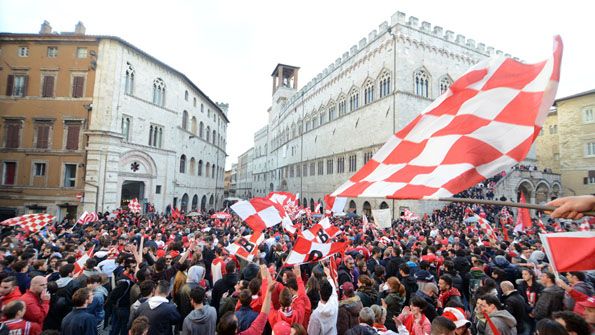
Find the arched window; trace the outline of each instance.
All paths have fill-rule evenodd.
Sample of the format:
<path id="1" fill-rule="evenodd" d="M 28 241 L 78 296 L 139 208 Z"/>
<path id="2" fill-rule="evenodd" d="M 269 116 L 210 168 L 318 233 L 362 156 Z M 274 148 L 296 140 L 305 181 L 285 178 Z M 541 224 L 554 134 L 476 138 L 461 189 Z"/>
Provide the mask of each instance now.
<path id="1" fill-rule="evenodd" d="M 197 100 L 195 96 L 193 99 L 193 107 L 197 107 Z"/>
<path id="2" fill-rule="evenodd" d="M 211 166 L 209 162 L 206 163 L 205 176 L 208 177 L 209 177 Z"/>
<path id="3" fill-rule="evenodd" d="M 204 161 L 200 160 L 198 162 L 198 170 L 197 174 L 198 176 L 202 176 L 203 164 L 203 162 Z"/>
<path id="4" fill-rule="evenodd" d="M 198 195 L 194 194 L 196 195 L 193 196 L 192 203 L 191 207 L 192 211 L 196 211 L 198 207 Z"/>
<path id="5" fill-rule="evenodd" d="M 347 110 L 346 106 L 346 102 L 345 97 L 341 96 L 338 101 L 338 107 L 339 117 L 340 117 L 346 114 Z"/>
<path id="6" fill-rule="evenodd" d="M 308 132 L 310 130 L 311 126 L 310 120 L 308 115 L 305 120 L 305 132 Z"/>
<path id="7" fill-rule="evenodd" d="M 333 101 L 329 104 L 328 111 L 328 120 L 329 122 L 335 119 L 336 117 L 336 107 Z"/>
<path id="8" fill-rule="evenodd" d="M 185 130 L 187 130 L 188 124 L 188 113 L 185 109 L 183 112 L 182 124 L 182 128 Z"/>
<path id="9" fill-rule="evenodd" d="M 180 163 L 179 172 L 181 173 L 185 173 L 186 169 L 186 156 L 184 155 L 182 155 L 180 159 Z"/>
<path id="10" fill-rule="evenodd" d="M 160 78 L 158 78 L 154 80 L 153 87 L 153 103 L 160 106 L 164 106 L 165 105 L 165 101 L 166 87 L 164 81 Z"/>
<path id="11" fill-rule="evenodd" d="M 130 121 L 131 123 L 130 117 L 126 116 L 125 115 L 122 119 L 122 134 L 123 136 L 125 141 L 129 141 L 130 125 Z"/>
<path id="12" fill-rule="evenodd" d="M 202 139 L 204 135 L 204 123 L 201 121 L 199 125 L 199 137 Z"/>
<path id="13" fill-rule="evenodd" d="M 374 101 L 374 86 L 372 81 L 371 80 L 367 82 L 364 87 L 364 104 L 366 105 Z"/>
<path id="14" fill-rule="evenodd" d="M 380 77 L 379 82 L 380 98 L 382 98 L 386 96 L 390 93 L 390 86 L 391 86 L 390 82 L 391 80 L 390 75 L 388 72 L 384 72 Z"/>
<path id="15" fill-rule="evenodd" d="M 312 127 L 313 129 L 318 127 L 319 125 L 319 119 L 318 114 L 314 114 L 312 117 Z"/>
<path id="16" fill-rule="evenodd" d="M 197 131 L 197 121 L 196 117 L 193 116 L 191 122 L 191 129 L 192 133 L 196 135 Z"/>
<path id="17" fill-rule="evenodd" d="M 163 130 L 163 128 L 159 128 L 158 131 L 158 140 L 157 145 L 160 149 L 162 146 Z"/>
<path id="18" fill-rule="evenodd" d="M 322 125 L 327 121 L 327 115 L 326 110 L 322 110 L 320 113 L 319 120 L 319 124 Z"/>
<path id="19" fill-rule="evenodd" d="M 216 144 L 216 137 L 217 139 L 216 135 L 216 131 L 214 129 L 212 133 L 212 138 L 213 144 Z"/>
<path id="20" fill-rule="evenodd" d="M 214 179 L 216 176 L 215 169 L 216 171 L 216 166 L 214 163 L 211 168 L 212 168 L 211 175 L 212 178 Z"/>
<path id="21" fill-rule="evenodd" d="M 187 172 L 191 175 L 194 175 L 195 167 L 195 159 L 193 156 L 190 161 L 189 171 Z"/>
<path id="22" fill-rule="evenodd" d="M 134 78 L 135 72 L 134 74 L 134 69 L 130 63 L 127 63 L 126 75 L 125 86 L 125 93 L 131 95 L 133 94 L 134 86 Z"/>
<path id="23" fill-rule="evenodd" d="M 150 129 L 149 143 L 147 143 L 151 146 L 153 145 L 154 141 L 154 128 L 151 124 Z"/>
<path id="24" fill-rule="evenodd" d="M 188 101 L 189 97 L 189 93 L 186 89 L 185 94 L 185 100 Z"/>
<path id="25" fill-rule="evenodd" d="M 429 96 L 429 76 L 426 71 L 422 70 L 417 70 L 414 75 L 415 93 L 416 95 L 428 98 Z"/>
<path id="26" fill-rule="evenodd" d="M 353 112 L 355 110 L 359 108 L 359 93 L 357 89 L 353 89 L 350 95 L 349 100 L 349 105 L 350 107 L 349 112 Z"/>
<path id="27" fill-rule="evenodd" d="M 210 128 L 211 127 L 207 126 L 206 131 L 206 141 L 209 142 L 210 142 Z"/>
<path id="28" fill-rule="evenodd" d="M 188 194 L 185 193 L 182 198 L 181 203 L 181 211 L 183 212 L 187 212 L 188 208 L 188 204 L 189 198 Z"/>
<path id="29" fill-rule="evenodd" d="M 441 95 L 442 94 L 444 94 L 449 88 L 452 84 L 452 80 L 446 75 L 447 76 L 442 77 L 439 82 Z"/>

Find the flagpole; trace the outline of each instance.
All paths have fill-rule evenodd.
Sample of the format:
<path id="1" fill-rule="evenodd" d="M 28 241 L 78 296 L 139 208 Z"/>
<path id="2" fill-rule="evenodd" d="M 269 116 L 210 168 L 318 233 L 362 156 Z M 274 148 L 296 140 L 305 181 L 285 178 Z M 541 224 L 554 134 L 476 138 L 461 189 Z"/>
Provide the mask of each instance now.
<path id="1" fill-rule="evenodd" d="M 558 207 L 526 203 L 519 203 L 507 201 L 501 201 L 478 199 L 445 197 L 437 199 L 440 201 L 456 202 L 487 205 L 506 206 L 521 208 L 525 208 L 538 210 L 543 211 L 553 211 Z M 583 215 L 588 216 L 595 216 L 595 211 L 588 211 L 586 212 L 582 212 Z"/>

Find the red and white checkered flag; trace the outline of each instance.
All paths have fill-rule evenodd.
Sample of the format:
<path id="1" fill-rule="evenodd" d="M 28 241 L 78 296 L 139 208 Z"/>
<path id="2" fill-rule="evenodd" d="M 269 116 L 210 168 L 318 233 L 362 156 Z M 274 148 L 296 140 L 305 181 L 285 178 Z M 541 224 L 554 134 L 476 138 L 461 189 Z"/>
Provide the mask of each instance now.
<path id="1" fill-rule="evenodd" d="M 129 207 L 130 212 L 135 213 L 140 213 L 141 209 L 140 203 L 138 202 L 137 198 L 133 198 L 135 199 L 131 199 L 128 204 L 128 209 Z"/>
<path id="2" fill-rule="evenodd" d="M 298 235 L 308 240 L 321 243 L 325 243 L 329 242 L 331 238 L 335 237 L 341 230 L 337 227 L 332 225 L 327 217 L 325 217 L 318 223 L 314 225 L 309 229 L 298 233 Z"/>
<path id="3" fill-rule="evenodd" d="M 250 235 L 241 237 L 225 248 L 228 252 L 232 255 L 238 256 L 247 260 L 248 261 L 252 261 L 259 251 L 258 246 L 264 241 L 264 235 L 260 232 Z"/>
<path id="4" fill-rule="evenodd" d="M 328 194 L 324 196 L 325 210 L 325 212 L 330 213 L 328 212 L 337 213 L 343 213 L 347 200 L 347 198 L 341 197 L 334 197 L 329 194 Z"/>
<path id="5" fill-rule="evenodd" d="M 534 64 L 526 64 L 501 56 L 480 62 L 452 84 L 450 88 L 409 124 L 392 136 L 367 164 L 334 192 L 332 196 L 355 197 L 375 197 L 409 199 L 433 199 L 452 196 L 516 164 L 524 159 L 540 130 L 555 96 L 560 74 L 560 64 L 562 53 L 562 41 L 558 35 L 554 41 L 554 54 L 549 60 Z"/>
<path id="6" fill-rule="evenodd" d="M 285 206 L 291 203 L 295 203 L 296 201 L 296 197 L 297 196 L 292 193 L 288 192 L 270 192 L 267 196 L 268 199 L 283 206 Z"/>
<path id="7" fill-rule="evenodd" d="M 25 231 L 31 233 L 35 233 L 39 231 L 44 227 L 53 221 L 55 217 L 48 214 L 40 213 L 38 214 L 28 214 L 21 216 L 8 219 L 0 222 L 1 225 L 22 227 Z"/>
<path id="8" fill-rule="evenodd" d="M 414 214 L 413 212 L 406 208 L 405 208 L 401 217 L 403 219 L 407 221 L 414 221 L 419 220 L 419 217 Z"/>
<path id="9" fill-rule="evenodd" d="M 83 272 L 86 261 L 92 257 L 93 257 L 94 253 L 94 246 L 87 251 L 77 259 L 74 265 L 75 268 L 74 273 L 74 277 L 77 277 Z"/>
<path id="10" fill-rule="evenodd" d="M 77 224 L 83 224 L 83 225 L 88 223 L 97 221 L 100 219 L 95 211 L 90 212 L 85 211 L 76 223 Z"/>
<path id="11" fill-rule="evenodd" d="M 474 216 L 476 217 L 480 227 L 484 233 L 489 239 L 493 241 L 497 241 L 497 236 L 491 226 L 489 221 L 477 215 Z"/>
<path id="12" fill-rule="evenodd" d="M 326 258 L 336 253 L 345 251 L 348 244 L 348 242 L 319 243 L 310 241 L 302 237 L 299 236 L 293 248 L 287 257 L 285 265 L 292 265 L 317 262 Z"/>
<path id="13" fill-rule="evenodd" d="M 282 206 L 265 198 L 254 198 L 247 201 L 239 201 L 230 207 L 251 228 L 256 232 L 261 232 L 267 228 L 272 227 L 281 222 L 287 217 L 285 211 Z"/>

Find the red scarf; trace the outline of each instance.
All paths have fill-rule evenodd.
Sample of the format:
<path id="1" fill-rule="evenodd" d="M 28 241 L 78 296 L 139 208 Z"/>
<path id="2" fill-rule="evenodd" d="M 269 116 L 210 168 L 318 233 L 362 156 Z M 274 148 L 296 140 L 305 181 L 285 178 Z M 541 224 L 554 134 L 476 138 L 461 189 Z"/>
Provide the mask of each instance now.
<path id="1" fill-rule="evenodd" d="M 409 332 L 410 335 L 423 335 L 421 334 L 414 334 L 413 331 L 413 327 L 415 319 L 414 314 L 412 313 L 410 313 L 405 320 L 403 324 Z M 426 321 L 424 321 L 426 318 L 424 314 L 422 314 L 421 317 L 421 322 L 422 324 Z M 496 335 L 501 335 L 499 334 L 493 334 Z"/>

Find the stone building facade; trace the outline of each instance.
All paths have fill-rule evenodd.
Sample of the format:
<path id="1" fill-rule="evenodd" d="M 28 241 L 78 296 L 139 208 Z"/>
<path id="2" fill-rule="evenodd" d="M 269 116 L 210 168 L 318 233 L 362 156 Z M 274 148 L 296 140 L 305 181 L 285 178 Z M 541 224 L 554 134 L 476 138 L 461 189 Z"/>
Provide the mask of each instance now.
<path id="1" fill-rule="evenodd" d="M 49 23 L 44 22 L 39 34 L 18 34 L 0 33 L 0 172 L 0 220 L 17 215 L 42 212 L 52 214 L 61 219 L 65 217 L 76 217 L 84 190 L 86 130 L 88 126 L 89 109 L 92 103 L 97 64 L 98 42 L 96 38 L 84 35 L 85 29 L 82 23 L 77 24 L 75 31 L 61 34 L 53 32 Z"/>
<path id="2" fill-rule="evenodd" d="M 298 67 L 278 63 L 272 74 L 273 82 L 272 104 L 268 111 L 269 123 L 254 135 L 253 194 L 262 196 L 273 190 L 288 191 L 300 194 L 300 202 L 311 207 L 333 191 L 365 164 L 393 133 L 406 125 L 447 89 L 454 80 L 482 59 L 502 52 L 464 36 L 406 15 L 397 11 L 388 22 L 384 22 L 339 57 L 298 91 Z M 436 201 L 414 201 L 358 198 L 348 201 L 348 211 L 370 214 L 372 208 L 391 208 L 396 218 L 405 207 L 422 214 L 444 204 Z M 508 185 L 505 177 L 500 188 L 508 190 L 511 199 L 520 185 Z M 534 160 L 534 149 L 529 154 Z"/>
<path id="3" fill-rule="evenodd" d="M 255 149 L 251 148 L 245 152 L 238 157 L 237 170 L 236 174 L 237 178 L 236 187 L 236 191 L 235 196 L 240 198 L 247 199 L 252 198 L 253 194 L 253 164 L 254 150 Z"/>
<path id="4" fill-rule="evenodd" d="M 154 204 L 157 211 L 165 210 L 170 205 L 185 211 L 217 209 L 223 204 L 225 153 L 228 121 L 228 105 L 214 102 L 186 76 L 118 37 L 99 37 L 99 54 L 97 76 L 93 98 L 93 109 L 89 120 L 84 206 L 89 209 L 111 210 L 126 204 L 131 198 L 138 198 L 141 202 Z"/>
<path id="5" fill-rule="evenodd" d="M 541 169 L 550 169 L 554 172 L 561 174 L 563 193 L 567 195 L 574 195 L 595 194 L 595 89 L 555 100 L 553 109 L 548 115 L 541 133 L 537 140 L 537 157 Z"/>

